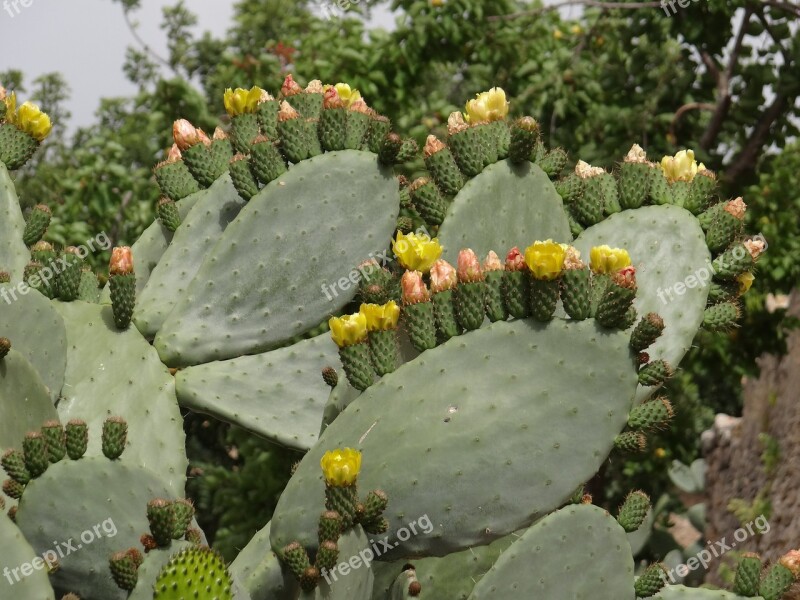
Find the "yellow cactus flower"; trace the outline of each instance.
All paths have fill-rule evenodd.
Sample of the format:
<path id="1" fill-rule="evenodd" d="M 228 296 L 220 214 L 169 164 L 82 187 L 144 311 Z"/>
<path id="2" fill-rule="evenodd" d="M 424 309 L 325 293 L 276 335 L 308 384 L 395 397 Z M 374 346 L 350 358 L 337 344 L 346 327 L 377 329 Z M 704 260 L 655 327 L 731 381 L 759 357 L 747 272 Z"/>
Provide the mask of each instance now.
<path id="1" fill-rule="evenodd" d="M 576 24 L 576 25 L 571 26 L 570 31 L 572 34 L 577 35 L 582 34 L 583 30 L 581 26 Z"/>
<path id="2" fill-rule="evenodd" d="M 321 459 L 320 463 L 324 476 L 327 485 L 335 487 L 347 487 L 355 484 L 361 468 L 362 455 L 360 451 L 350 448 L 345 448 L 326 452 Z"/>
<path id="3" fill-rule="evenodd" d="M 366 322 L 366 327 L 368 331 L 379 331 L 390 330 L 396 328 L 400 314 L 400 308 L 394 300 L 382 305 L 372 304 L 361 304 L 359 312 L 365 316 Z"/>
<path id="4" fill-rule="evenodd" d="M 363 341 L 367 335 L 367 324 L 366 315 L 359 313 L 351 315 L 347 315 L 340 317 L 333 317 L 329 320 L 329 324 L 332 339 L 340 348 L 350 346 Z"/>
<path id="5" fill-rule="evenodd" d="M 350 85 L 345 83 L 338 83 L 334 86 L 345 108 L 349 108 L 352 104 L 362 98 L 358 89 L 352 89 Z"/>
<path id="6" fill-rule="evenodd" d="M 405 269 L 424 273 L 428 272 L 433 264 L 442 255 L 442 248 L 436 237 L 432 239 L 424 234 L 418 235 L 414 233 L 404 234 L 398 230 L 396 239 L 392 241 L 392 249 L 399 262 Z"/>
<path id="7" fill-rule="evenodd" d="M 607 245 L 603 245 L 591 248 L 590 253 L 590 266 L 593 272 L 600 274 L 612 274 L 622 269 L 631 265 L 630 257 L 627 251 L 623 249 L 613 248 Z"/>
<path id="8" fill-rule="evenodd" d="M 224 104 L 227 114 L 232 117 L 247 113 L 255 113 L 264 92 L 261 88 L 254 86 L 249 90 L 238 88 L 234 90 L 230 88 L 226 89 L 224 93 Z"/>
<path id="9" fill-rule="evenodd" d="M 497 121 L 503 119 L 507 116 L 509 109 L 509 104 L 506 99 L 506 95 L 503 89 L 498 87 L 493 87 L 489 91 L 478 94 L 475 99 L 468 101 L 465 108 L 465 120 L 469 123 L 477 123 Z"/>
<path id="10" fill-rule="evenodd" d="M 553 31 L 553 37 L 557 40 L 559 40 L 563 38 L 564 36 L 564 34 L 558 29 L 557 29 Z"/>
<path id="11" fill-rule="evenodd" d="M 753 273 L 749 272 L 746 272 L 741 274 L 737 277 L 737 281 L 739 285 L 739 295 L 744 295 L 750 289 L 755 278 Z"/>
<path id="12" fill-rule="evenodd" d="M 52 124 L 49 116 L 40 110 L 39 107 L 29 102 L 25 102 L 19 109 L 15 118 L 15 123 L 19 129 L 23 131 L 39 141 L 44 140 L 52 129 Z"/>
<path id="13" fill-rule="evenodd" d="M 666 156 L 663 157 L 660 164 L 662 171 L 669 181 L 685 181 L 689 182 L 693 180 L 698 171 L 705 170 L 704 163 L 697 164 L 693 150 L 680 150 L 674 157 Z"/>
<path id="14" fill-rule="evenodd" d="M 534 278 L 538 280 L 552 280 L 558 277 L 563 270 L 566 253 L 565 246 L 554 242 L 550 239 L 543 241 L 536 241 L 525 250 L 525 261 Z"/>

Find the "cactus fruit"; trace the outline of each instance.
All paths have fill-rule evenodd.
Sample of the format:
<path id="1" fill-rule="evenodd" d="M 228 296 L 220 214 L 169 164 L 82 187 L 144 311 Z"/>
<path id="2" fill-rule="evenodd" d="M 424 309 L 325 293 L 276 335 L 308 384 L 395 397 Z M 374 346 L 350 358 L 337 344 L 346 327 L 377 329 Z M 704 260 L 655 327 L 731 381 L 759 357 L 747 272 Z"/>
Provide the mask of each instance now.
<path id="1" fill-rule="evenodd" d="M 153 172 L 160 189 L 165 196 L 176 202 L 197 192 L 201 189 L 184 162 L 178 146 L 174 144 L 168 152 L 166 160 L 157 164 L 154 168 Z"/>
<path id="2" fill-rule="evenodd" d="M 672 406 L 668 399 L 664 398 L 658 398 L 637 406 L 631 410 L 628 421 L 629 427 L 636 430 L 644 430 L 657 429 L 665 427 L 673 417 L 674 413 Z"/>
<path id="3" fill-rule="evenodd" d="M 136 286 L 136 281 L 133 269 L 133 260 L 130 247 L 118 247 L 113 249 L 109 270 L 109 284 L 115 325 L 122 330 L 127 329 L 131 321 L 135 304 Z"/>
<path id="4" fill-rule="evenodd" d="M 329 387 L 334 388 L 338 385 L 338 373 L 333 367 L 327 366 L 322 369 L 322 376 L 324 381 Z"/>
<path id="5" fill-rule="evenodd" d="M 732 591 L 740 596 L 753 597 L 758 595 L 762 568 L 762 563 L 758 555 L 751 553 L 745 553 L 739 560 L 733 585 Z"/>
<path id="6" fill-rule="evenodd" d="M 793 584 L 795 581 L 795 575 L 791 570 L 782 564 L 776 563 L 767 569 L 766 573 L 762 577 L 759 586 L 758 593 L 766 600 L 780 600 Z"/>
<path id="7" fill-rule="evenodd" d="M 27 484 L 30 480 L 32 476 L 25 463 L 23 454 L 16 450 L 10 449 L 5 452 L 0 460 L 0 464 L 9 476 L 19 483 L 23 485 Z"/>
<path id="8" fill-rule="evenodd" d="M 117 552 L 110 557 L 109 563 L 111 574 L 117 586 L 123 590 L 132 591 L 136 586 L 138 579 L 138 570 L 141 563 L 141 556 L 136 549 L 130 549 L 135 551 Z"/>
<path id="9" fill-rule="evenodd" d="M 125 420 L 119 417 L 108 417 L 103 424 L 102 435 L 102 453 L 110 460 L 115 460 L 121 456 L 125 448 L 127 441 L 128 426 Z"/>
<path id="10" fill-rule="evenodd" d="M 724 332 L 734 328 L 741 314 L 738 304 L 734 301 L 728 301 L 715 304 L 706 308 L 703 321 L 703 327 L 709 331 L 720 332 Z"/>
<path id="11" fill-rule="evenodd" d="M 77 460 L 83 457 L 88 447 L 88 429 L 87 425 L 84 421 L 75 419 L 68 422 L 65 428 L 66 452 L 71 460 Z"/>
<path id="12" fill-rule="evenodd" d="M 622 528 L 629 533 L 635 531 L 641 526 L 645 519 L 650 508 L 650 501 L 648 496 L 639 490 L 629 493 L 620 509 L 617 516 L 617 520 Z"/>
<path id="13" fill-rule="evenodd" d="M 25 437 L 22 444 L 24 457 L 25 466 L 33 478 L 39 477 L 47 470 L 49 463 L 49 457 L 46 440 L 42 434 L 38 432 L 29 432 Z"/>
<path id="14" fill-rule="evenodd" d="M 673 372 L 670 366 L 664 360 L 657 360 L 644 365 L 639 371 L 639 381 L 642 386 L 659 386 L 672 376 Z"/>
<path id="15" fill-rule="evenodd" d="M 168 546 L 173 538 L 173 534 L 176 528 L 176 520 L 172 502 L 161 498 L 157 498 L 147 503 L 147 517 L 150 527 L 150 531 L 154 540 L 159 547 L 163 547 Z"/>
<path id="16" fill-rule="evenodd" d="M 634 585 L 635 592 L 637 598 L 648 598 L 654 596 L 664 587 L 667 574 L 666 570 L 661 563 L 654 563 L 649 566 L 637 579 Z"/>
<path id="17" fill-rule="evenodd" d="M 181 218 L 174 200 L 169 197 L 163 197 L 158 200 L 156 211 L 159 219 L 166 229 L 174 233 L 181 223 Z"/>
<path id="18" fill-rule="evenodd" d="M 49 226 L 52 216 L 51 210 L 45 205 L 40 204 L 33 207 L 27 222 L 23 236 L 23 242 L 28 246 L 32 246 L 38 242 L 43 237 Z"/>
<path id="19" fill-rule="evenodd" d="M 47 449 L 48 457 L 51 463 L 55 463 L 63 459 L 67 452 L 66 443 L 66 435 L 63 427 L 59 421 L 48 421 L 43 424 L 41 431 L 43 437 L 44 437 Z"/>

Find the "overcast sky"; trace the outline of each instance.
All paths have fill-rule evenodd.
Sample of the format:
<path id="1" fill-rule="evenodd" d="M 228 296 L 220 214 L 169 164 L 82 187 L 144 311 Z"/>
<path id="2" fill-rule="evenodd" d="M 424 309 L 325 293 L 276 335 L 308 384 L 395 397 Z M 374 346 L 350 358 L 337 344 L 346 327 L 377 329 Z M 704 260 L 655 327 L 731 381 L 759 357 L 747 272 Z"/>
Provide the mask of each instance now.
<path id="1" fill-rule="evenodd" d="M 72 96 L 67 108 L 73 113 L 71 127 L 89 124 L 101 97 L 128 95 L 135 91 L 122 72 L 125 51 L 134 41 L 125 23 L 121 6 L 108 0 L 18 0 L 17 11 L 12 0 L 0 0 L 0 71 L 15 68 L 24 71 L 28 85 L 36 76 L 53 71 L 61 71 L 71 88 Z M 233 3 L 219 0 L 196 0 L 188 3 L 199 18 L 199 28 L 220 35 L 230 26 Z M 162 6 L 175 3 L 161 0 L 144 0 L 142 9 L 136 13 L 141 37 L 162 55 L 166 53 L 163 33 L 159 28 Z"/>

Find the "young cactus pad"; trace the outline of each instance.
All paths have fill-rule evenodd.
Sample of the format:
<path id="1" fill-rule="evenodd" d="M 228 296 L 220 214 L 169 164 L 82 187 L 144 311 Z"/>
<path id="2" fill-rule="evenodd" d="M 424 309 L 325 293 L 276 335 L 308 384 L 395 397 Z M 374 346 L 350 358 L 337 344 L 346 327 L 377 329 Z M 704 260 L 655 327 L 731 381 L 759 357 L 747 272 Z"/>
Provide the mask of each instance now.
<path id="1" fill-rule="evenodd" d="M 0 452 L 10 447 L 19 448 L 26 432 L 39 429 L 42 423 L 49 420 L 57 420 L 58 416 L 47 389 L 33 366 L 23 355 L 12 348 L 8 355 L 0 363 L 0 422 Z"/>
<path id="2" fill-rule="evenodd" d="M 15 524 L 4 514 L 0 513 L 0 546 L 2 550 L 0 554 L 0 573 L 10 573 L 10 579 L 6 577 L 0 577 L 0 598 L 29 598 L 39 600 L 55 600 L 56 596 L 50 583 L 47 571 L 43 569 L 35 570 L 26 576 L 20 571 L 21 565 L 26 564 L 37 554 Z"/>
<path id="3" fill-rule="evenodd" d="M 595 473 L 613 446 L 613 438 L 624 427 L 637 380 L 625 332 L 602 330 L 592 321 L 570 322 L 557 319 L 545 325 L 528 321 L 498 322 L 464 336 L 455 337 L 380 379 L 347 407 L 323 433 L 317 445 L 305 456 L 279 501 L 272 522 L 273 548 L 281 548 L 294 539 L 313 547 L 315 507 L 324 491 L 318 465 L 324 451 L 337 447 L 360 448 L 365 462 L 360 481 L 364 489 L 381 488 L 392 498 L 388 514 L 391 529 L 400 529 L 408 516 L 428 514 L 436 530 L 401 541 L 391 556 L 440 555 L 489 542 L 520 528 L 560 505 L 573 490 Z M 420 468 L 433 457 L 441 461 L 442 469 Z M 397 455 L 398 440 L 402 440 L 402 462 L 389 457 Z"/>
<path id="4" fill-rule="evenodd" d="M 394 230 L 399 206 L 397 183 L 389 169 L 380 165 L 373 154 L 354 150 L 324 154 L 301 162 L 260 191 L 227 228 L 155 338 L 155 345 L 162 359 L 169 365 L 191 365 L 265 350 L 302 333 L 345 305 L 355 294 L 356 286 L 338 286 L 358 264 L 381 251 Z M 325 283 L 334 288 L 326 294 Z"/>

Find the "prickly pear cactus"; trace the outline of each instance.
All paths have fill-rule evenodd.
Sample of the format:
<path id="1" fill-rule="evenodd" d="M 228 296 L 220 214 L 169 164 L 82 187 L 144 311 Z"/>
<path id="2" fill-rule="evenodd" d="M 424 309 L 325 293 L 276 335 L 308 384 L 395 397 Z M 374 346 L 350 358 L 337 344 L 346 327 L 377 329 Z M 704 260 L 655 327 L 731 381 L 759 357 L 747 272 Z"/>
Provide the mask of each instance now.
<path id="1" fill-rule="evenodd" d="M 259 88 L 226 90 L 223 101 L 230 123 L 209 135 L 182 119 L 173 124 L 174 145 L 153 172 L 162 192 L 155 221 L 132 247 L 114 247 L 105 290 L 82 262 L 81 248 L 58 248 L 46 240 L 51 210 L 40 204 L 23 216 L 8 170 L 22 167 L 50 131 L 49 117 L 0 90 L 0 296 L 9 306 L 0 313 L 0 464 L 8 475 L 0 496 L 0 537 L 5 580 L 28 560 L 33 571 L 0 595 L 91 600 L 173 598 L 389 600 L 411 598 L 736 598 L 726 592 L 662 585 L 660 565 L 652 565 L 636 580 L 628 535 L 642 527 L 651 505 L 643 491 L 632 492 L 613 518 L 581 491 L 612 452 L 643 450 L 649 431 L 667 426 L 674 412 L 667 397 L 651 397 L 674 371 L 700 327 L 719 332 L 734 326 L 765 241 L 743 233 L 744 200 L 717 198 L 714 177 L 685 150 L 654 165 L 636 145 L 611 174 L 580 161 L 569 171 L 566 151 L 545 148 L 533 117 L 510 119 L 506 94 L 494 87 L 448 117 L 446 137 L 428 136 L 422 152 L 427 174 L 411 182 L 394 175 L 392 166 L 417 157 L 417 142 L 403 139 L 347 84 L 301 86 L 288 75 L 277 97 Z M 305 453 L 268 524 L 229 567 L 207 547 L 184 491 L 187 464 L 180 407 L 218 417 Z M 733 589 L 742 596 L 779 600 L 797 577 L 797 556 L 791 553 L 763 572 L 760 558 L 744 558 Z"/>

